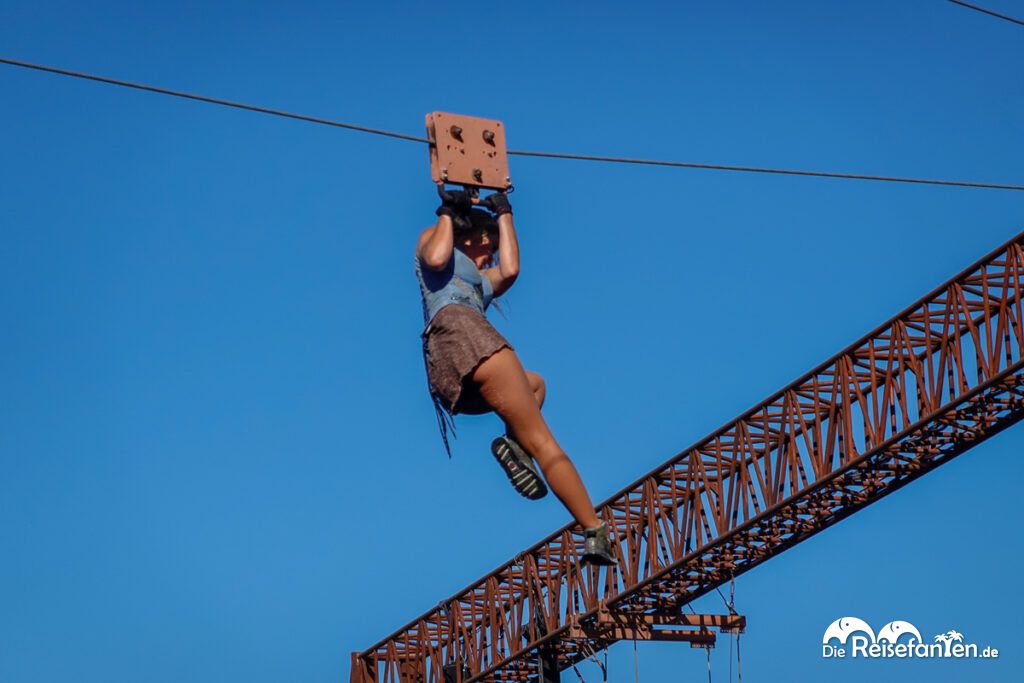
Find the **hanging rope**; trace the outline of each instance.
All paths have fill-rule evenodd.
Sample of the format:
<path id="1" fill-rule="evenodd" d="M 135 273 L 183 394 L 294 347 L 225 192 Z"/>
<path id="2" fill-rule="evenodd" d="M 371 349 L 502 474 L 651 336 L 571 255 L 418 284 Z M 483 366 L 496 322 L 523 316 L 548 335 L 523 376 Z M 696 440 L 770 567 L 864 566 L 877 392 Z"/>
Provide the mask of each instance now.
<path id="1" fill-rule="evenodd" d="M 607 667 L 608 652 L 606 647 L 604 650 L 604 660 L 603 664 L 598 658 L 596 653 L 587 641 L 581 645 L 585 650 L 589 650 L 589 654 L 584 650 L 584 655 L 587 660 L 596 664 L 602 670 L 602 683 L 607 683 L 608 680 Z M 580 683 L 587 683 L 574 662 L 572 668 Z"/>
<path id="2" fill-rule="evenodd" d="M 722 592 L 719 587 L 716 586 L 716 591 L 722 599 L 724 604 L 731 614 L 733 613 L 732 607 L 730 603 L 726 598 Z"/>
<path id="3" fill-rule="evenodd" d="M 736 639 L 737 663 L 738 683 L 742 683 L 741 655 L 740 648 L 740 640 L 741 634 L 738 630 L 735 635 Z"/>
<path id="4" fill-rule="evenodd" d="M 607 683 L 608 679 L 608 672 L 607 665 L 608 651 L 606 647 L 604 651 L 604 662 L 602 663 L 597 657 L 596 653 L 591 650 L 591 654 L 588 659 L 598 665 L 602 672 L 602 679 L 603 683 Z"/>
<path id="5" fill-rule="evenodd" d="M 735 584 L 735 577 L 733 576 L 730 580 L 730 597 L 727 599 L 718 586 L 715 587 L 719 595 L 722 599 L 726 607 L 729 611 L 730 615 L 736 615 L 737 613 L 734 608 Z"/>
<path id="6" fill-rule="evenodd" d="M 735 639 L 736 647 L 736 659 L 738 682 L 742 683 L 741 661 L 740 650 L 740 633 L 739 629 L 735 629 L 731 634 Z M 735 576 L 733 575 L 730 580 L 730 586 L 729 599 L 726 603 L 731 615 L 736 615 L 738 614 L 734 607 L 735 603 Z M 729 681 L 732 682 L 732 657 L 733 641 L 731 637 L 730 642 L 729 669 Z"/>
<path id="7" fill-rule="evenodd" d="M 729 664 L 729 670 L 728 679 L 729 683 L 732 683 L 733 678 L 732 675 L 732 668 L 733 646 L 733 639 L 731 636 L 730 641 Z M 733 634 L 729 634 L 732 636 Z"/>
<path id="8" fill-rule="evenodd" d="M 639 683 L 639 668 L 637 648 L 637 642 L 635 638 L 633 640 L 634 664 L 635 683 Z"/>
<path id="9" fill-rule="evenodd" d="M 729 674 L 728 679 L 730 683 L 732 682 L 733 642 L 732 637 L 735 637 L 736 643 L 736 654 L 737 670 L 740 682 L 742 678 L 740 666 L 739 629 L 730 630 L 730 642 L 729 665 Z M 716 586 L 716 591 L 722 599 L 731 616 L 738 616 L 738 612 L 735 609 L 735 575 L 730 578 L 729 596 L 727 599 L 718 586 Z M 709 682 L 710 680 L 710 659 L 709 660 Z M 708 655 L 710 656 L 710 649 Z"/>

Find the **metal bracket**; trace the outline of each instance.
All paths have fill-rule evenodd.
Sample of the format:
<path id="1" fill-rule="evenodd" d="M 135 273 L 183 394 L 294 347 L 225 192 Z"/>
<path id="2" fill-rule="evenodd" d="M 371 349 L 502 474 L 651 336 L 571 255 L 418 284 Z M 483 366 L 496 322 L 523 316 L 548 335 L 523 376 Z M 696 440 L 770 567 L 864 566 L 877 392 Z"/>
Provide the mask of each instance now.
<path id="1" fill-rule="evenodd" d="M 572 622 L 570 629 L 570 638 L 611 642 L 624 640 L 677 641 L 689 642 L 692 647 L 714 647 L 717 635 L 710 629 L 715 628 L 721 632 L 742 633 L 746 625 L 745 617 L 738 615 L 672 614 L 637 614 L 615 611 L 603 606 L 597 613 L 595 621 L 586 623 Z"/>
<path id="2" fill-rule="evenodd" d="M 508 190 L 512 185 L 509 171 L 504 127 L 500 121 L 442 112 L 434 112 L 426 115 L 427 136 L 431 141 L 429 146 L 432 179 L 437 183 L 460 184 L 469 187 Z"/>

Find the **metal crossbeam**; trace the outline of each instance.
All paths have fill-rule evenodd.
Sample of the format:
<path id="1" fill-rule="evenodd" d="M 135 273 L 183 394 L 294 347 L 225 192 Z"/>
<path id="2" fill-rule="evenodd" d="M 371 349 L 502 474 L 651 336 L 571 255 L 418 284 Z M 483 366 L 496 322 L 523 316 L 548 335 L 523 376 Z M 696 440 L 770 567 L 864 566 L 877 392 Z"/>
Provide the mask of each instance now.
<path id="1" fill-rule="evenodd" d="M 601 504 L 598 512 L 613 532 L 620 563 L 608 570 L 581 566 L 582 530 L 568 525 L 366 650 L 353 655 L 352 683 L 443 683 L 445 664 L 464 662 L 470 681 L 523 682 L 538 678 L 538 652 L 562 671 L 627 634 L 688 631 L 676 625 L 686 604 L 918 478 L 1024 417 L 1024 232 L 815 369 Z"/>
<path id="2" fill-rule="evenodd" d="M 714 647 L 717 637 L 710 629 L 715 628 L 722 632 L 741 633 L 745 630 L 746 619 L 738 614 L 722 615 L 693 614 L 629 613 L 602 607 L 594 619 L 584 625 L 574 622 L 569 629 L 569 639 L 608 644 L 621 640 L 688 641 L 692 647 Z"/>

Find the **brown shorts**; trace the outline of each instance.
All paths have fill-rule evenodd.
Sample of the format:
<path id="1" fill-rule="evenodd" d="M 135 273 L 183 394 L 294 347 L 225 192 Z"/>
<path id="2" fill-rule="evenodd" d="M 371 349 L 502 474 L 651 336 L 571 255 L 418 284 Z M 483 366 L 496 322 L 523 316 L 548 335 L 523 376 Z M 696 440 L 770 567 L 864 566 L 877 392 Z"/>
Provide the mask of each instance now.
<path id="1" fill-rule="evenodd" d="M 511 344 L 476 310 L 468 306 L 457 304 L 450 304 L 441 309 L 434 317 L 426 332 L 425 351 L 428 380 L 433 393 L 450 414 L 466 413 L 473 414 L 488 412 L 492 409 L 481 398 L 472 379 L 472 374 L 484 361 L 503 348 L 512 348 Z"/>

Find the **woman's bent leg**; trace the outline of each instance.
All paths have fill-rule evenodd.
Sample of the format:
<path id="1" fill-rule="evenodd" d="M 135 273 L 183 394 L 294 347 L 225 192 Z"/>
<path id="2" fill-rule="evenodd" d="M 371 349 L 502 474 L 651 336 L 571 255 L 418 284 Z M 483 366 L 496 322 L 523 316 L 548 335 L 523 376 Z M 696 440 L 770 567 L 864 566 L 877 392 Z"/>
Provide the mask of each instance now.
<path id="1" fill-rule="evenodd" d="M 600 525 L 592 502 L 575 467 L 554 438 L 540 411 L 539 401 L 543 399 L 543 393 L 538 397 L 531 386 L 531 382 L 514 352 L 506 347 L 483 362 L 471 377 L 478 386 L 480 395 L 506 423 L 512 436 L 539 463 L 549 487 L 584 528 L 592 528 Z"/>

